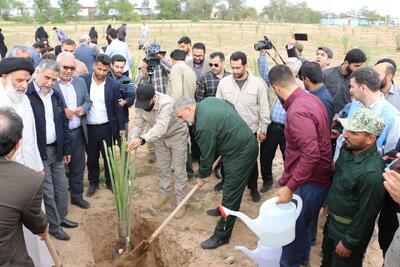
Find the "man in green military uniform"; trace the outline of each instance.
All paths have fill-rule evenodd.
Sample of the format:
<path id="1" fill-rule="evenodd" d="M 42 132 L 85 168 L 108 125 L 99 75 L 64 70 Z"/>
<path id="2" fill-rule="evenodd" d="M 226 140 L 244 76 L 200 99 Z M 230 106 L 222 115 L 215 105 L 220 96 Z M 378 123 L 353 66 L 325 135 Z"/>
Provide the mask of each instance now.
<path id="1" fill-rule="evenodd" d="M 211 174 L 212 166 L 216 155 L 221 155 L 221 159 L 224 166 L 225 174 L 225 181 L 223 189 L 222 206 L 233 210 L 238 211 L 240 207 L 242 196 L 252 171 L 258 154 L 258 142 L 250 129 L 237 112 L 232 104 L 226 101 L 212 97 L 207 98 L 196 105 L 196 103 L 192 98 L 186 97 L 180 97 L 175 104 L 176 116 L 186 123 L 195 125 L 195 140 L 199 145 L 201 154 L 198 175 L 198 184 L 201 188 L 205 184 L 205 179 Z M 222 218 L 218 222 L 213 235 L 201 244 L 202 249 L 213 249 L 229 242 L 236 217 L 228 216 L 226 219 Z"/>
<path id="2" fill-rule="evenodd" d="M 328 216 L 324 229 L 324 237 L 322 245 L 323 258 L 321 267 L 361 267 L 363 258 L 374 228 L 375 220 L 381 208 L 385 192 L 382 175 L 384 168 L 384 163 L 376 148 L 376 141 L 384 128 L 383 119 L 371 109 L 362 108 L 350 118 L 339 120 L 344 128 L 345 147 L 342 147 L 339 158 L 336 162 L 333 183 L 329 191 L 325 211 Z"/>

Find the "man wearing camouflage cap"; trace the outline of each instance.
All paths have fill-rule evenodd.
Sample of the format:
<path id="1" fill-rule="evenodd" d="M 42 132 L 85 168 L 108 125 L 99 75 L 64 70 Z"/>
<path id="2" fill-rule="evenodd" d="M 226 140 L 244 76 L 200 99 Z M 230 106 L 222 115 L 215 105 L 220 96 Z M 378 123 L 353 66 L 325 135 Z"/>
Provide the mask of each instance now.
<path id="1" fill-rule="evenodd" d="M 335 167 L 333 182 L 329 191 L 324 214 L 328 216 L 324 229 L 324 237 L 322 245 L 323 258 L 321 267 L 361 267 L 364 254 L 374 229 L 375 220 L 382 206 L 385 190 L 383 184 L 382 173 L 384 169 L 384 163 L 376 147 L 376 141 L 384 128 L 384 120 L 371 109 L 361 108 L 350 118 L 339 119 L 345 130 L 343 134 L 345 140 Z"/>

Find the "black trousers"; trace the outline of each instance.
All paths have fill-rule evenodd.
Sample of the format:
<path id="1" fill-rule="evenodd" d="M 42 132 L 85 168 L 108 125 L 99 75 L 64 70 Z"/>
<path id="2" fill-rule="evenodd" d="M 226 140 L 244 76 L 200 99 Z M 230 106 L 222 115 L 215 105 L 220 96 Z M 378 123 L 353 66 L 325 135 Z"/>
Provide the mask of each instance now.
<path id="1" fill-rule="evenodd" d="M 189 132 L 191 145 L 190 150 L 190 152 L 192 160 L 196 160 L 199 161 L 200 157 L 200 149 L 198 144 L 196 143 L 195 138 L 195 126 L 189 126 Z"/>
<path id="2" fill-rule="evenodd" d="M 67 167 L 69 168 L 67 174 L 69 181 L 69 189 L 72 202 L 73 201 L 77 201 L 82 200 L 83 186 L 83 180 L 85 165 L 85 139 L 82 127 L 78 128 L 70 131 L 71 143 L 71 160 Z"/>
<path id="3" fill-rule="evenodd" d="M 380 247 L 383 252 L 384 257 L 391 243 L 395 233 L 399 226 L 397 215 L 399 211 L 399 206 L 390 196 L 386 191 L 382 209 L 379 216 L 378 223 L 379 230 L 378 235 L 378 239 Z"/>
<path id="4" fill-rule="evenodd" d="M 112 130 L 109 123 L 97 125 L 88 125 L 88 143 L 86 148 L 87 156 L 88 179 L 91 185 L 99 185 L 99 177 L 100 173 L 99 162 L 100 153 L 101 153 L 104 161 L 105 181 L 107 185 L 111 185 L 111 181 L 107 164 L 106 156 L 104 147 L 103 140 L 106 141 L 107 146 L 110 147 L 112 146 Z"/>
<path id="5" fill-rule="evenodd" d="M 273 122 L 269 126 L 267 130 L 267 137 L 265 141 L 261 143 L 260 151 L 260 155 L 261 173 L 264 184 L 272 183 L 273 179 L 272 170 L 273 159 L 275 158 L 276 151 L 278 144 L 282 154 L 283 160 L 285 157 L 285 152 L 286 142 L 284 134 L 284 125 Z"/>

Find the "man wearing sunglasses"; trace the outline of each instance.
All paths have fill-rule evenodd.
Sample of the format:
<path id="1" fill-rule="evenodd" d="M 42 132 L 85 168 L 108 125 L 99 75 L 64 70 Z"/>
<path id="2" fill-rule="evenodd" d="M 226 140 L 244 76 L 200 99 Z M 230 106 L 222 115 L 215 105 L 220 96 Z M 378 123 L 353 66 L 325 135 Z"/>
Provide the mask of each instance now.
<path id="1" fill-rule="evenodd" d="M 76 60 L 74 56 L 67 52 L 63 52 L 58 55 L 57 60 L 60 66 L 60 74 L 55 84 L 55 91 L 57 91 L 63 96 L 65 113 L 68 120 L 68 127 L 71 138 L 71 160 L 67 166 L 68 170 L 69 187 L 71 198 L 71 204 L 75 205 L 83 209 L 87 209 L 91 206 L 87 201 L 83 199 L 83 178 L 85 166 L 85 148 L 88 140 L 87 129 L 86 115 L 92 106 L 92 102 L 89 97 L 85 81 L 79 77 L 73 77 L 73 74 L 76 69 Z"/>

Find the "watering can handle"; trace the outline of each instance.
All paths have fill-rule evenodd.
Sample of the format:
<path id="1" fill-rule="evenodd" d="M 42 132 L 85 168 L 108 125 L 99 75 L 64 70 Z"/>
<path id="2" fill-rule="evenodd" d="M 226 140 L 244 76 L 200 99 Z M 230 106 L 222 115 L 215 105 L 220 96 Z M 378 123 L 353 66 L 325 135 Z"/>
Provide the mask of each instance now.
<path id="1" fill-rule="evenodd" d="M 297 202 L 296 215 L 296 221 L 299 216 L 301 212 L 303 204 L 302 199 L 296 194 L 294 194 L 293 196 L 293 200 L 294 198 Z"/>

